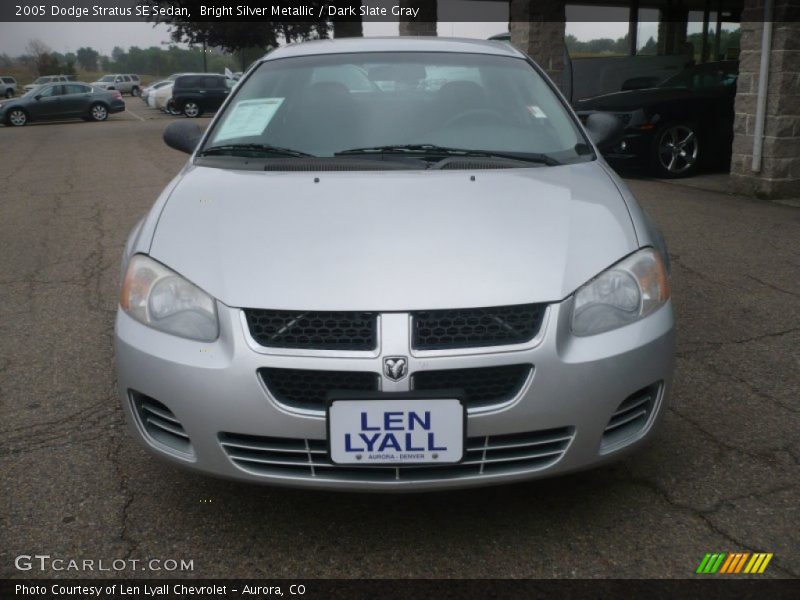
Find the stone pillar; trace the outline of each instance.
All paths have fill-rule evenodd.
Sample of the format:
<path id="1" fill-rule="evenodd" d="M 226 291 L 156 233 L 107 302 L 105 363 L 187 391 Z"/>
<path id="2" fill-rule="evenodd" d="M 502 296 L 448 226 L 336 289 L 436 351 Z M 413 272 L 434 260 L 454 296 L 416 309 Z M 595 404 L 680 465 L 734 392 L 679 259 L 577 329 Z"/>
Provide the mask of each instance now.
<path id="1" fill-rule="evenodd" d="M 561 84 L 564 67 L 565 43 L 565 0 L 510 0 L 509 15 L 509 28 L 511 35 L 511 42 L 515 47 L 529 55 L 557 84 Z"/>
<path id="2" fill-rule="evenodd" d="M 363 25 L 361 16 L 355 17 L 333 18 L 333 38 L 359 37 L 363 37 Z M 335 4 L 339 7 L 360 5 L 363 2 L 355 2 L 338 0 Z"/>
<path id="3" fill-rule="evenodd" d="M 404 36 L 437 36 L 437 25 L 438 19 L 437 0 L 401 0 L 400 6 L 405 7 L 419 9 L 418 17 L 413 20 L 408 20 L 403 17 L 400 18 L 399 27 L 399 35 Z"/>
<path id="4" fill-rule="evenodd" d="M 761 168 L 757 173 L 752 170 L 757 97 L 763 26 L 763 0 L 745 0 L 741 26 L 740 72 L 737 84 L 731 175 L 734 185 L 739 191 L 767 198 L 800 198 L 800 21 L 797 16 L 800 8 L 793 0 L 775 0 L 774 8 L 773 27 Z"/>

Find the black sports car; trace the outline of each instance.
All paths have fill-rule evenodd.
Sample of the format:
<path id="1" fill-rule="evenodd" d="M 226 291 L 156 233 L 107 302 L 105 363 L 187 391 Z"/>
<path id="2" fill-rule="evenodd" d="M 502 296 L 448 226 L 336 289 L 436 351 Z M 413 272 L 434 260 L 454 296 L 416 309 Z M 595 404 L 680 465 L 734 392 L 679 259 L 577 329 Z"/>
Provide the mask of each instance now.
<path id="1" fill-rule="evenodd" d="M 617 166 L 635 165 L 650 168 L 656 176 L 670 178 L 691 176 L 702 166 L 726 167 L 730 162 L 738 61 L 725 61 L 700 64 L 686 69 L 654 87 L 617 92 L 577 101 L 575 108 L 582 119 L 594 112 L 606 112 L 614 114 L 626 124 L 624 138 L 612 146 L 600 149 L 610 164 Z"/>

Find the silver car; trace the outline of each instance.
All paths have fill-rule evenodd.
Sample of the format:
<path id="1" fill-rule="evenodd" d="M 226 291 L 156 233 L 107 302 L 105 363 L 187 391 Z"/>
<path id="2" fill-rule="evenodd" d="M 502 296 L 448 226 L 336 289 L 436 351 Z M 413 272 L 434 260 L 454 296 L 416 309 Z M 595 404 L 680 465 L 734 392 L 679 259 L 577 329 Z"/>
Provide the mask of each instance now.
<path id="1" fill-rule="evenodd" d="M 541 69 L 511 46 L 471 40 L 391 38 L 318 41 L 276 49 L 251 68 L 204 133 L 192 121 L 174 121 L 164 133 L 167 144 L 192 156 L 131 234 L 123 254 L 121 299 L 115 325 L 119 394 L 133 433 L 153 454 L 202 473 L 259 483 L 348 490 L 429 490 L 504 483 L 582 470 L 625 456 L 648 441 L 663 416 L 673 373 L 674 324 L 664 243 L 657 229 L 599 155 L 595 146 L 621 134 L 621 125 L 612 115 L 591 116 L 584 128 Z"/>

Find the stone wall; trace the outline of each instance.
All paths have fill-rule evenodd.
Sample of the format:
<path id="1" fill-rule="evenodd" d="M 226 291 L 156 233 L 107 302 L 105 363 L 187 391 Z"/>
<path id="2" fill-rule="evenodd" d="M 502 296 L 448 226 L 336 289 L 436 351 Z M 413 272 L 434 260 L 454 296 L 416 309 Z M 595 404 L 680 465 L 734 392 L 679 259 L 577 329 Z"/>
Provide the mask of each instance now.
<path id="1" fill-rule="evenodd" d="M 772 47 L 771 51 L 761 172 L 752 171 L 753 147 L 763 25 L 763 0 L 745 0 L 745 9 L 742 15 L 740 67 L 735 108 L 734 138 L 732 152 L 731 175 L 737 190 L 763 197 L 781 197 L 800 198 L 800 24 L 797 13 L 800 8 L 794 0 L 775 0 Z"/>
<path id="2" fill-rule="evenodd" d="M 565 9 L 563 0 L 511 0 L 509 9 L 511 41 L 514 46 L 527 54 L 542 67 L 556 83 L 561 83 L 564 66 L 565 44 Z"/>
<path id="3" fill-rule="evenodd" d="M 404 36 L 437 36 L 437 29 L 438 11 L 437 0 L 401 0 L 400 7 L 419 9 L 419 17 L 414 20 L 406 20 L 401 17 L 399 24 L 399 35 Z"/>

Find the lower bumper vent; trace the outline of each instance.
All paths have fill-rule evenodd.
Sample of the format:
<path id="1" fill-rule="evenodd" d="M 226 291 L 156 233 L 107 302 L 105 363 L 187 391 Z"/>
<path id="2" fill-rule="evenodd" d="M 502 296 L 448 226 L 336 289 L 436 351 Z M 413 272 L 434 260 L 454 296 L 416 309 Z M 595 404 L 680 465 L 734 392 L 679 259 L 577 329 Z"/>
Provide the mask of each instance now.
<path id="1" fill-rule="evenodd" d="M 186 455 L 194 455 L 190 440 L 181 423 L 165 405 L 150 397 L 131 390 L 130 395 L 136 414 L 143 429 L 150 438 L 157 442 Z"/>
<path id="2" fill-rule="evenodd" d="M 482 477 L 503 474 L 523 473 L 543 469 L 556 463 L 564 454 L 574 435 L 574 429 L 569 427 L 532 432 L 506 435 L 472 437 L 468 439 L 464 460 L 458 464 L 393 467 L 352 467 L 333 464 L 328 458 L 326 440 L 267 437 L 221 433 L 219 439 L 223 450 L 237 467 L 252 474 L 264 476 L 360 482 L 420 481 Z"/>
<path id="3" fill-rule="evenodd" d="M 646 426 L 655 407 L 661 385 L 661 383 L 651 385 L 632 394 L 623 401 L 614 413 L 604 431 L 602 442 L 603 449 L 617 444 L 635 436 Z"/>

